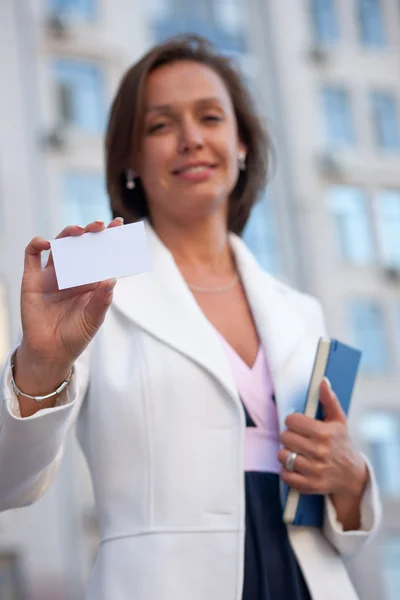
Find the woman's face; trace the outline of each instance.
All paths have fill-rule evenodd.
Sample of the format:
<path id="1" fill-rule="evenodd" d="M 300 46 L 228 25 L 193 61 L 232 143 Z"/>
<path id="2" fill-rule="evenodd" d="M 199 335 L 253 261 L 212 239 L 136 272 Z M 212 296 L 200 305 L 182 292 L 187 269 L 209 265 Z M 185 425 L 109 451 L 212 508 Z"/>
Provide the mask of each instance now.
<path id="1" fill-rule="evenodd" d="M 140 176 L 148 199 L 150 211 L 153 218 L 164 218 L 178 222 L 192 223 L 218 214 L 226 221 L 228 198 L 236 183 L 238 176 L 238 153 L 246 150 L 238 138 L 237 124 L 231 99 L 228 91 L 219 75 L 209 67 L 193 61 L 180 61 L 160 67 L 150 74 L 146 83 L 145 96 L 144 134 L 135 175 Z"/>

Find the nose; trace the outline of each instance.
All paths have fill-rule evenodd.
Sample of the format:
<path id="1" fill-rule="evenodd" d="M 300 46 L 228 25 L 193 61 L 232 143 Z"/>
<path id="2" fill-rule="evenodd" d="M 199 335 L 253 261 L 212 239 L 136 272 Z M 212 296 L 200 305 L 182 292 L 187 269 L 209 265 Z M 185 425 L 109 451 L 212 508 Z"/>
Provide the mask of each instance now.
<path id="1" fill-rule="evenodd" d="M 178 149 L 179 153 L 184 154 L 190 153 L 194 150 L 198 150 L 202 148 L 204 143 L 201 129 L 197 123 L 192 119 L 186 119 L 182 121 L 180 131 Z"/>

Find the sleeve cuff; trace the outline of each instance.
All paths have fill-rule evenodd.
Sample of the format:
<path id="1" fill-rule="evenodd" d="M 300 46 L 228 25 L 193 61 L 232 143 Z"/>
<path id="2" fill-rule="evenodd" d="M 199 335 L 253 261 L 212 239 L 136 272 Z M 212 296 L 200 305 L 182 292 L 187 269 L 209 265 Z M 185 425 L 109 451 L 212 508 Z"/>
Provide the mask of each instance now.
<path id="1" fill-rule="evenodd" d="M 367 458 L 364 456 L 367 466 L 369 475 L 368 480 L 361 502 L 360 511 L 361 521 L 359 530 L 348 531 L 344 531 L 341 522 L 338 520 L 336 511 L 331 499 L 327 496 L 325 499 L 325 518 L 324 529 L 327 537 L 340 553 L 349 555 L 357 553 L 366 542 L 370 540 L 378 529 L 381 519 L 382 511 L 378 488 L 373 470 Z"/>

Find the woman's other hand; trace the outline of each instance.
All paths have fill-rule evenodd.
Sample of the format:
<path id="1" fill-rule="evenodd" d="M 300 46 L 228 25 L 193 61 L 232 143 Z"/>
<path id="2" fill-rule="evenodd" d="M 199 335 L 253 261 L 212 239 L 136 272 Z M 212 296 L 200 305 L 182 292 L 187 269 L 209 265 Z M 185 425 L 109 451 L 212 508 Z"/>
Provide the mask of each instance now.
<path id="1" fill-rule="evenodd" d="M 289 415 L 286 420 L 287 430 L 282 433 L 280 439 L 283 446 L 279 453 L 278 457 L 283 466 L 281 474 L 282 480 L 289 486 L 297 489 L 300 493 L 330 495 L 338 514 L 338 518 L 345 530 L 360 528 L 360 503 L 368 478 L 368 470 L 362 455 L 355 449 L 349 435 L 346 418 L 337 397 L 331 388 L 329 382 L 325 379 L 320 386 L 320 398 L 325 414 L 324 422 L 296 413 Z M 297 453 L 293 471 L 289 471 L 284 467 L 291 451 Z"/>

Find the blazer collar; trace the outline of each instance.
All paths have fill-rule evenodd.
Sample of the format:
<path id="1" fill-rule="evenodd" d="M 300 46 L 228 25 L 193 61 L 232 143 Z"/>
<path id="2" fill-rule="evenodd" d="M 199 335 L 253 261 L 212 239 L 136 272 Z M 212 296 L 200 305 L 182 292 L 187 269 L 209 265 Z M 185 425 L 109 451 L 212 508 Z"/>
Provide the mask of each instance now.
<path id="1" fill-rule="evenodd" d="M 153 267 L 151 272 L 121 279 L 115 289 L 113 304 L 117 309 L 141 328 L 196 362 L 216 379 L 231 396 L 237 399 L 238 395 L 236 387 L 225 352 L 218 339 L 213 328 L 199 307 L 178 268 L 171 253 L 158 237 L 149 224 L 145 222 Z M 261 340 L 267 353 L 271 375 L 275 384 L 281 366 L 298 344 L 305 329 L 304 318 L 288 288 L 263 271 L 239 237 L 231 234 L 230 242 Z"/>

